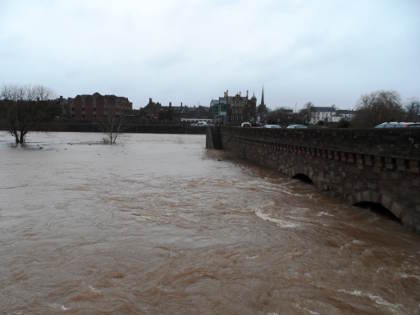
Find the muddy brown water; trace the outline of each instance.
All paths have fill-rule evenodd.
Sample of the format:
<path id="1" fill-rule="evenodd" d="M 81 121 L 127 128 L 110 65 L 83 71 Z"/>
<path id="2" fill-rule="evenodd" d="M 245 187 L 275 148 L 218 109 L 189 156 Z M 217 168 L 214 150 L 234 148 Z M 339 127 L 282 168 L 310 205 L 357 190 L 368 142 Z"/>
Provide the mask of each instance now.
<path id="1" fill-rule="evenodd" d="M 420 314 L 420 237 L 395 222 L 364 209 L 348 206 L 322 195 L 311 186 L 254 166 L 226 159 L 221 152 L 205 152 L 205 136 L 124 134 L 116 147 L 91 143 L 100 140 L 100 134 L 64 133 L 36 133 L 29 136 L 29 146 L 24 149 L 10 147 L 11 137 L 5 133 L 0 134 L 0 314 Z"/>

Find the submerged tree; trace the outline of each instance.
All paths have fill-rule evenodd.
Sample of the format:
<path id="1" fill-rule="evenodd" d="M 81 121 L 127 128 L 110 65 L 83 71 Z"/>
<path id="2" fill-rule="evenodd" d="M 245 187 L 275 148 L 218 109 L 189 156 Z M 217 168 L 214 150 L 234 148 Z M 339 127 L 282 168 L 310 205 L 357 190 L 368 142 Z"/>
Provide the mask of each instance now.
<path id="1" fill-rule="evenodd" d="M 60 106 L 55 102 L 50 100 L 53 95 L 52 91 L 47 88 L 40 86 L 10 86 L 3 86 L 0 92 L 0 112 L 1 122 L 15 138 L 16 144 L 24 144 L 27 133 L 34 130 L 42 123 L 50 121 L 60 114 Z"/>
<path id="2" fill-rule="evenodd" d="M 404 121 L 406 114 L 402 106 L 400 95 L 394 91 L 377 91 L 367 95 L 363 95 L 358 102 L 357 110 L 352 120 L 352 124 L 354 127 L 365 128 L 369 128 L 384 122 L 391 121 Z"/>
<path id="3" fill-rule="evenodd" d="M 103 139 L 104 143 L 112 145 L 116 143 L 118 137 L 121 133 L 125 124 L 126 120 L 126 112 L 115 105 L 114 107 L 110 108 L 107 112 L 102 118 L 98 120 L 99 125 L 102 130 L 106 135 L 106 138 Z"/>

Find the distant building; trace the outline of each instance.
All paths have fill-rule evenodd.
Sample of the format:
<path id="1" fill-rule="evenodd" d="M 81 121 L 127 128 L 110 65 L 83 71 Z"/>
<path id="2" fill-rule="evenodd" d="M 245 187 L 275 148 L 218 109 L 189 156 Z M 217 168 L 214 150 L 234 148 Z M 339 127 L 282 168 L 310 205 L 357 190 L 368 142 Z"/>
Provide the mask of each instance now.
<path id="1" fill-rule="evenodd" d="M 312 124 L 316 124 L 320 122 L 332 122 L 336 110 L 334 106 L 330 107 L 311 107 L 310 116 L 310 121 L 308 121 Z"/>
<path id="2" fill-rule="evenodd" d="M 158 102 L 154 102 L 152 98 L 149 98 L 149 102 L 148 103 L 142 110 L 143 115 L 146 119 L 151 120 L 157 120 L 159 119 L 159 115 L 162 109 L 162 105 Z"/>
<path id="3" fill-rule="evenodd" d="M 113 95 L 102 95 L 98 93 L 94 93 L 93 95 L 78 95 L 74 98 L 69 98 L 65 99 L 61 97 L 60 102 L 62 109 L 63 116 L 69 118 L 76 120 L 87 120 L 91 121 L 100 119 L 112 113 L 118 116 L 125 112 L 132 111 L 132 103 L 125 97 L 120 97 Z"/>
<path id="4" fill-rule="evenodd" d="M 210 107 L 200 106 L 188 106 L 182 103 L 178 106 L 174 106 L 170 101 L 168 106 L 162 106 L 161 103 L 153 101 L 150 97 L 148 104 L 142 108 L 137 111 L 137 121 L 144 124 L 171 123 L 186 123 L 191 120 L 192 121 L 209 120 L 213 120 L 213 115 L 210 111 Z"/>
<path id="5" fill-rule="evenodd" d="M 294 111 L 293 113 L 293 109 L 285 108 L 280 107 L 279 110 L 284 113 L 288 115 L 293 115 Z"/>
<path id="6" fill-rule="evenodd" d="M 215 115 L 215 118 L 219 120 L 224 122 L 227 121 L 227 115 L 228 111 L 227 104 L 227 99 L 223 97 L 218 98 L 220 99 L 215 100 L 211 100 L 210 104 L 210 108 L 211 112 Z"/>
<path id="7" fill-rule="evenodd" d="M 285 126 L 289 124 L 296 123 L 295 116 L 293 110 L 288 108 L 278 106 L 276 109 L 272 110 L 265 115 L 264 122 L 264 123 L 271 124 L 276 124 L 283 125 Z M 263 122 L 263 121 L 260 120 L 260 122 Z"/>
<path id="8" fill-rule="evenodd" d="M 338 110 L 335 106 L 332 106 L 328 107 L 311 107 L 310 114 L 310 123 L 313 124 L 317 124 L 320 122 L 328 123 L 331 122 L 338 122 L 342 120 L 345 120 L 350 121 L 352 118 L 355 112 L 352 110 Z"/>
<path id="9" fill-rule="evenodd" d="M 355 115 L 355 111 L 353 110 L 337 110 L 335 115 L 333 118 L 333 122 L 338 122 L 342 120 L 349 121 L 351 121 L 354 115 Z"/>
<path id="10" fill-rule="evenodd" d="M 210 103 L 210 107 L 215 116 L 217 121 L 233 125 L 239 125 L 243 122 L 247 121 L 252 122 L 256 122 L 256 106 L 257 100 L 255 96 L 249 98 L 247 91 L 246 96 L 242 96 L 241 93 L 238 93 L 234 96 L 229 96 L 226 90 L 223 97 L 221 97 L 217 100 L 212 100 Z"/>

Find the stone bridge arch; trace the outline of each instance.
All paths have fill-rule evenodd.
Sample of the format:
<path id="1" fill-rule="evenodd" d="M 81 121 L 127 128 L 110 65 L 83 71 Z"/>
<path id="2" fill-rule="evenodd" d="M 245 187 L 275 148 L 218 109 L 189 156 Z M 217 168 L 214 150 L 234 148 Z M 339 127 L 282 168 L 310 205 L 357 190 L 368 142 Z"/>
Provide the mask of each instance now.
<path id="1" fill-rule="evenodd" d="M 391 213 L 392 213 L 401 223 L 404 215 L 403 209 L 399 203 L 384 194 L 379 194 L 373 191 L 369 190 L 365 190 L 365 191 L 352 194 L 350 202 L 355 206 L 358 204 L 366 203 L 370 203 L 380 205 Z"/>
<path id="2" fill-rule="evenodd" d="M 305 183 L 313 185 L 321 190 L 329 190 L 327 186 L 323 182 L 325 175 L 323 170 L 316 167 L 311 166 L 310 164 L 306 163 L 305 159 L 300 158 L 293 159 L 290 163 L 288 168 L 284 169 L 280 166 L 279 169 L 282 173 L 290 178 L 299 180 Z"/>
<path id="3" fill-rule="evenodd" d="M 291 177 L 294 179 L 296 179 L 302 182 L 307 184 L 311 184 L 313 185 L 314 183 L 312 179 L 313 178 L 311 178 L 307 175 L 303 173 L 297 173 Z"/>

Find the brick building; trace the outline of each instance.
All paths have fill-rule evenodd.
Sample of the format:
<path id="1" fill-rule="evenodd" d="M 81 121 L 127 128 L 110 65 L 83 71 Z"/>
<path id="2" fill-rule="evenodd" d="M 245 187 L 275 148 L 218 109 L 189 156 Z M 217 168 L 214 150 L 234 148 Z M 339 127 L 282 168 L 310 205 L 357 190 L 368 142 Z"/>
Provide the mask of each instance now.
<path id="1" fill-rule="evenodd" d="M 60 98 L 60 103 L 62 107 L 63 116 L 76 120 L 84 120 L 93 121 L 112 114 L 119 116 L 124 112 L 128 112 L 132 111 L 132 103 L 125 97 L 120 97 L 113 95 L 102 95 L 98 93 L 94 93 L 93 95 L 78 95 L 74 98 L 67 98 L 69 99 Z"/>

